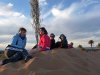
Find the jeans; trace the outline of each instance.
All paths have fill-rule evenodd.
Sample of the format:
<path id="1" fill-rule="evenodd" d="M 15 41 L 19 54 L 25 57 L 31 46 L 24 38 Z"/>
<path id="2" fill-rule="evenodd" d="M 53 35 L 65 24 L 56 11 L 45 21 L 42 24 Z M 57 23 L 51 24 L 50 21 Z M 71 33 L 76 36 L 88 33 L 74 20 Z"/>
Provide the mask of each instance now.
<path id="1" fill-rule="evenodd" d="M 4 65 L 11 62 L 16 62 L 23 59 L 25 60 L 26 59 L 30 56 L 29 55 L 27 51 L 27 50 L 20 51 L 8 50 L 7 54 L 8 58 L 8 59 L 3 60 L 3 64 L 1 65 Z"/>

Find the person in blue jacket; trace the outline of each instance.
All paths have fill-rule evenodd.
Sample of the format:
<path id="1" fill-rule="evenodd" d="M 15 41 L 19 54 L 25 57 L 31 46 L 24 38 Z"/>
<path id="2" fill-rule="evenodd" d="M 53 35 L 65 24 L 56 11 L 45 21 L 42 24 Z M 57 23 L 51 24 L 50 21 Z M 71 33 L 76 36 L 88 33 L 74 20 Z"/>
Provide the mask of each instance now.
<path id="1" fill-rule="evenodd" d="M 25 48 L 27 40 L 26 35 L 27 30 L 24 28 L 20 28 L 19 31 L 13 38 L 11 45 L 8 45 L 5 50 L 5 54 L 8 58 L 1 61 L 0 60 L 0 65 L 4 65 L 10 62 L 16 62 L 23 59 L 27 61 L 30 57 L 26 49 Z"/>

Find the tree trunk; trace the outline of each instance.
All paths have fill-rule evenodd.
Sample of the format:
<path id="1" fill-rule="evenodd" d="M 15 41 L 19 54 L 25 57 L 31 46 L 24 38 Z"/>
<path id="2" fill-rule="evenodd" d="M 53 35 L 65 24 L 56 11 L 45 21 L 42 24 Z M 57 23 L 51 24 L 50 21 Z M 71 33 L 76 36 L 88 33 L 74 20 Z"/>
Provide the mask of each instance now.
<path id="1" fill-rule="evenodd" d="M 91 44 L 91 49 L 92 47 L 92 42 Z"/>

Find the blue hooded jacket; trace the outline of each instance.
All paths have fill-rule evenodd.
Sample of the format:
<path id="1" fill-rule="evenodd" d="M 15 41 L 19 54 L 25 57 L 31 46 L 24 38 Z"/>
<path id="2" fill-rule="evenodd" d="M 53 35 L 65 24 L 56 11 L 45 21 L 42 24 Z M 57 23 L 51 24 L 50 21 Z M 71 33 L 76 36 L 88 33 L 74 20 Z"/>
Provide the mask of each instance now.
<path id="1" fill-rule="evenodd" d="M 25 35 L 25 37 L 21 37 L 20 34 L 16 34 L 13 38 L 11 45 L 12 46 L 23 49 L 25 49 L 27 39 Z"/>

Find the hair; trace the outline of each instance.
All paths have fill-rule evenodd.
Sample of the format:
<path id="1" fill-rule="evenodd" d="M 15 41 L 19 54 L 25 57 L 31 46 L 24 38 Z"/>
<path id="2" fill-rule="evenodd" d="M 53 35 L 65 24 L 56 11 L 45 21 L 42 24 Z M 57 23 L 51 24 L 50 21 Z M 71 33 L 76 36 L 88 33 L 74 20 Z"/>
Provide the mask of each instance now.
<path id="1" fill-rule="evenodd" d="M 75 43 L 72 42 L 69 44 L 73 45 Z"/>
<path id="2" fill-rule="evenodd" d="M 61 37 L 65 37 L 63 38 L 66 39 L 66 36 L 63 34 L 61 34 L 59 38 L 61 39 Z"/>
<path id="3" fill-rule="evenodd" d="M 47 30 L 43 27 L 40 28 L 44 33 L 45 34 L 47 35 L 48 34 Z"/>
<path id="4" fill-rule="evenodd" d="M 28 31 L 24 28 L 22 27 L 18 30 L 20 31 L 18 32 L 23 31 L 27 32 Z"/>
<path id="5" fill-rule="evenodd" d="M 51 34 L 54 39 L 55 37 L 54 33 L 51 33 L 50 35 L 51 37 Z"/>

